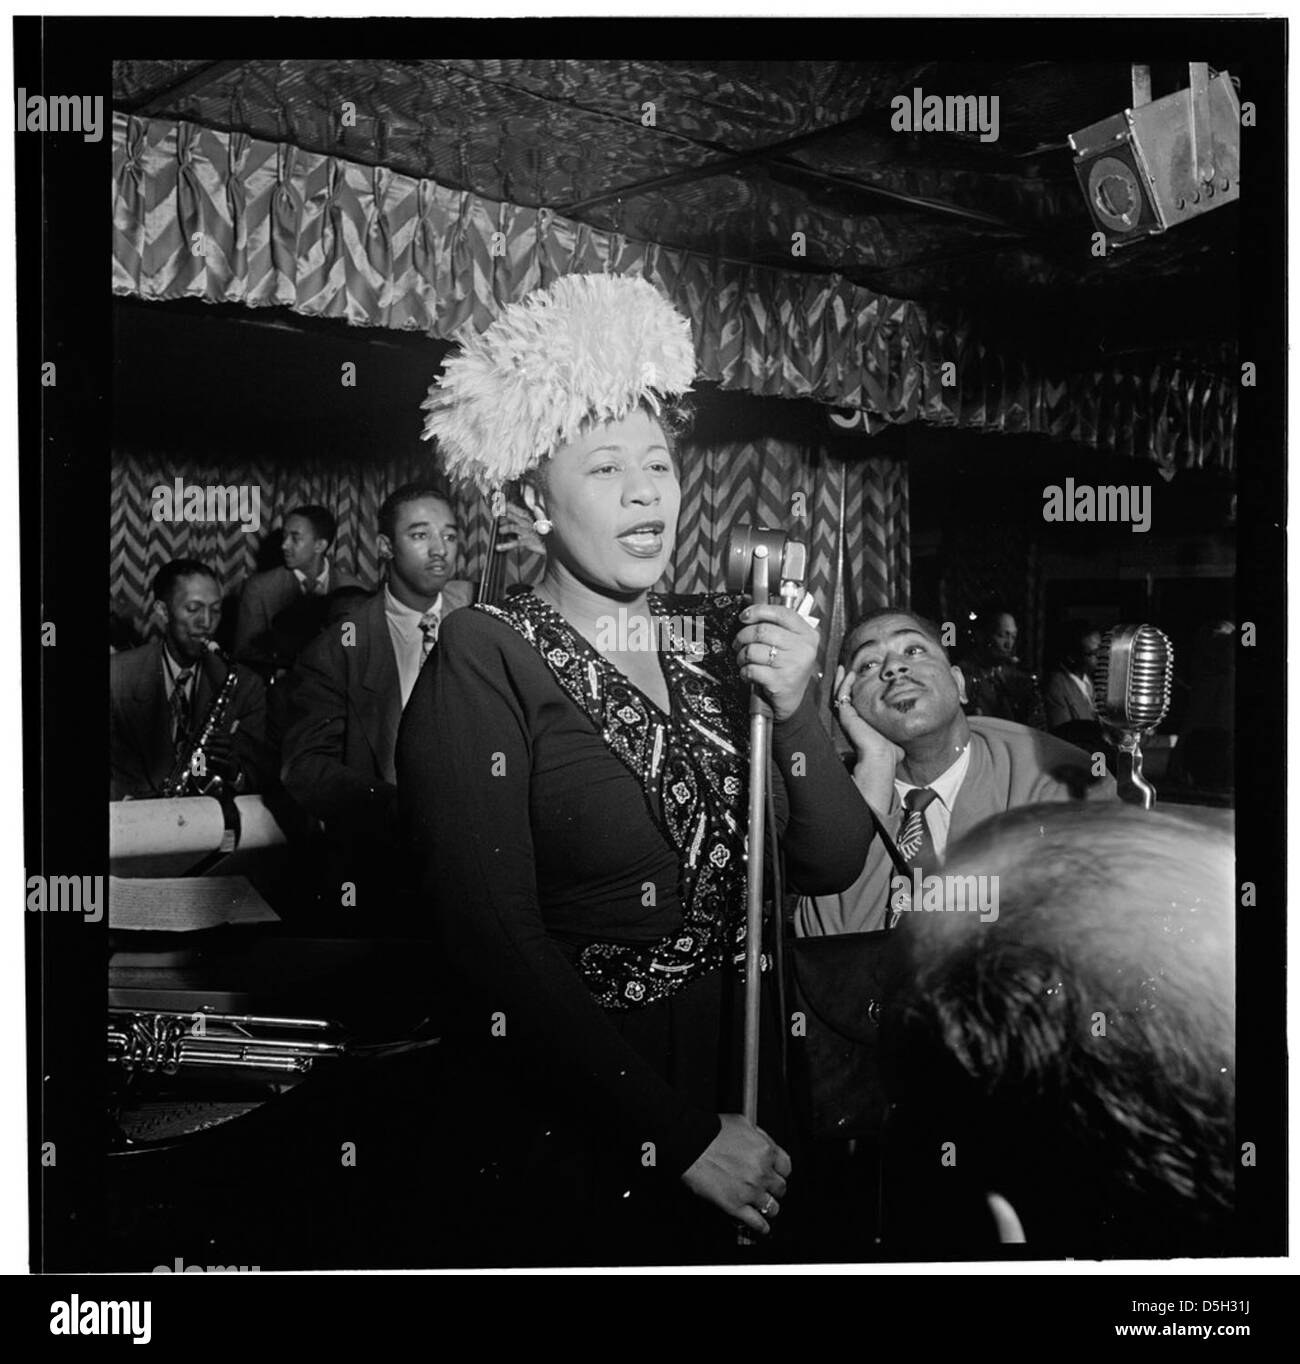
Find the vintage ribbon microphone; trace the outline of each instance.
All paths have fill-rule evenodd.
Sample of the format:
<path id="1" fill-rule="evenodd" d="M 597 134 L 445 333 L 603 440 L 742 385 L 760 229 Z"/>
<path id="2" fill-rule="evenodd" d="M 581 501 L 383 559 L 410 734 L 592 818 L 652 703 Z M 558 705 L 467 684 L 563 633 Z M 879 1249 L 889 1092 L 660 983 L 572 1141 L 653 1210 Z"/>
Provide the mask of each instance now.
<path id="1" fill-rule="evenodd" d="M 1162 722 L 1169 708 L 1174 648 L 1166 635 L 1154 626 L 1144 625 L 1116 625 L 1102 637 L 1098 669 L 1094 682 L 1094 699 L 1103 728 L 1117 741 L 1118 757 L 1116 766 L 1117 790 L 1121 799 L 1149 810 L 1155 803 L 1155 790 L 1142 774 L 1141 740 Z"/>
<path id="2" fill-rule="evenodd" d="M 755 686 L 751 686 L 750 713 L 750 755 L 748 801 L 747 891 L 742 1115 L 752 1123 L 757 1123 L 761 984 L 761 958 L 766 781 L 770 763 L 772 711 Z M 732 530 L 725 549 L 724 570 L 727 591 L 748 594 L 756 606 L 770 603 L 774 585 L 781 603 L 796 610 L 802 597 L 808 557 L 805 544 L 788 539 L 784 531 L 741 523 Z"/>

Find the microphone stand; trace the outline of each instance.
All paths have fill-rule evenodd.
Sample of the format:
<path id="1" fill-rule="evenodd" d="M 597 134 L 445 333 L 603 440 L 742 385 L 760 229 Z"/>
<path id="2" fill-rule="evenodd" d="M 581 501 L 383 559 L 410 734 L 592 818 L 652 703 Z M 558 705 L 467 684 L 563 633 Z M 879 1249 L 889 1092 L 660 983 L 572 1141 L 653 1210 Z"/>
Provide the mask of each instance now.
<path id="1" fill-rule="evenodd" d="M 1127 729 L 1119 732 L 1116 767 L 1116 787 L 1118 796 L 1127 803 L 1138 805 L 1147 810 L 1152 809 L 1155 803 L 1156 795 L 1155 789 L 1143 774 L 1143 757 L 1140 744 L 1144 731 Z"/>
<path id="2" fill-rule="evenodd" d="M 748 799 L 747 892 L 742 1113 L 751 1124 L 757 1122 L 761 983 L 761 956 L 766 776 L 770 760 L 772 709 L 751 683 L 750 708 L 750 754 Z M 754 549 L 751 595 L 754 605 L 767 605 L 770 600 L 769 574 L 770 559 L 766 545 L 759 543 Z"/>
<path id="3" fill-rule="evenodd" d="M 770 759 L 772 710 L 753 683 L 750 689 L 750 750 L 748 796 L 747 867 L 742 1112 L 747 1121 L 757 1126 L 759 1059 L 759 1035 L 761 1011 L 761 953 L 763 890 L 763 859 L 766 815 L 765 798 L 766 775 Z M 767 546 L 761 543 L 754 546 L 750 597 L 755 605 L 766 605 L 770 600 L 769 572 L 770 562 Z M 737 1233 L 738 1246 L 757 1245 L 757 1237 L 742 1224 Z"/>
<path id="4" fill-rule="evenodd" d="M 764 858 L 766 823 L 766 783 L 770 765 L 773 712 L 754 684 L 750 688 L 750 747 L 748 801 L 747 865 L 742 1112 L 747 1121 L 757 1126 L 761 1005 L 761 955 L 763 920 Z M 769 605 L 771 559 L 767 545 L 760 542 L 754 546 L 750 593 L 753 605 Z M 784 604 L 795 607 L 800 590 L 798 583 L 790 582 L 788 596 L 783 583 L 779 596 Z M 738 1245 L 753 1246 L 758 1239 L 743 1225 L 738 1232 Z"/>
<path id="5" fill-rule="evenodd" d="M 1118 745 L 1115 768 L 1117 796 L 1124 801 L 1150 811 L 1156 802 L 1156 791 L 1143 774 L 1142 742 L 1163 720 L 1169 708 L 1173 657 L 1172 646 L 1164 633 L 1151 625 L 1116 625 L 1106 632 L 1103 643 L 1104 660 L 1093 686 L 1098 715 L 1104 730 Z"/>

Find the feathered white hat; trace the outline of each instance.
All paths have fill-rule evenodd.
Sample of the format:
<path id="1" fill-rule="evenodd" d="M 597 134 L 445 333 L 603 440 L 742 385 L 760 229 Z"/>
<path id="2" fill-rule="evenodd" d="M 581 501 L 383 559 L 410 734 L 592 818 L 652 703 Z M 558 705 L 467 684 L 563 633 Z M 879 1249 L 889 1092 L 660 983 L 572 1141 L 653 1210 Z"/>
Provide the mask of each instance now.
<path id="1" fill-rule="evenodd" d="M 696 377 L 690 323 L 646 280 L 610 274 L 568 275 L 508 306 L 482 334 L 461 335 L 461 350 L 447 359 L 421 408 L 427 412 L 422 438 L 437 439 L 449 475 L 488 492 L 526 473 L 560 446 L 576 438 L 588 421 L 620 420 L 646 400 L 657 413 L 662 398 L 686 392 Z"/>

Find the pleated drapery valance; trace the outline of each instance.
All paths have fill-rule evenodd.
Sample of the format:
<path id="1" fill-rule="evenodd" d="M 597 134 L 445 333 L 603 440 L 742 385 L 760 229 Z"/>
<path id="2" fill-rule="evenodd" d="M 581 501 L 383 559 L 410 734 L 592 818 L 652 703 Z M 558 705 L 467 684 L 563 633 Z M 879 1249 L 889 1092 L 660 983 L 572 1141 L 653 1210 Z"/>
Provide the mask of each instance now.
<path id="1" fill-rule="evenodd" d="M 484 328 L 504 305 L 571 272 L 612 271 L 643 276 L 660 288 L 692 321 L 700 379 L 756 394 L 810 398 L 833 406 L 861 410 L 867 429 L 911 420 L 1070 439 L 1103 451 L 1179 467 L 1232 467 L 1237 388 L 1230 370 L 1168 359 L 1066 376 L 1043 372 L 1035 359 L 982 345 L 968 321 L 936 318 L 918 303 L 882 296 L 837 276 L 818 276 L 738 263 L 593 229 L 547 210 L 499 202 L 385 169 L 194 123 L 114 115 L 113 291 L 152 300 L 188 298 L 290 308 L 300 313 L 451 338 L 463 327 Z"/>

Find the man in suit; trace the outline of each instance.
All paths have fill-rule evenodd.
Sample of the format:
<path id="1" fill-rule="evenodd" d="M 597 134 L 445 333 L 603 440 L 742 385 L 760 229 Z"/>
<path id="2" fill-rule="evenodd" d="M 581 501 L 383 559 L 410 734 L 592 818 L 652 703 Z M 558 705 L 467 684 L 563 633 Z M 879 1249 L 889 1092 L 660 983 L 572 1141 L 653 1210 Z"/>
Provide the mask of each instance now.
<path id="1" fill-rule="evenodd" d="M 980 715 L 1029 725 L 1039 729 L 1046 728 L 1036 677 L 1020 668 L 1015 652 L 1019 631 L 1014 615 L 995 604 L 982 609 L 974 628 L 974 647 L 963 660 L 963 673 L 966 681 L 967 715 Z"/>
<path id="2" fill-rule="evenodd" d="M 1044 690 L 1046 724 L 1049 731 L 1070 742 L 1096 747 L 1104 743 L 1093 695 L 1093 674 L 1096 668 L 1101 639 L 1100 633 L 1088 623 L 1074 622 L 1067 630 L 1059 655 L 1059 665 L 1049 674 Z"/>
<path id="3" fill-rule="evenodd" d="M 863 797 L 910 865 L 927 875 L 942 865 L 947 846 L 987 817 L 1029 803 L 1114 797 L 1114 781 L 1107 776 L 1093 778 L 1095 760 L 1084 751 L 1022 724 L 964 713 L 965 683 L 961 670 L 950 663 L 937 626 L 911 613 L 888 608 L 870 614 L 846 638 L 835 685 L 839 722 L 855 748 L 854 777 Z M 895 868 L 879 836 L 872 843 L 862 875 L 851 888 L 835 896 L 803 897 L 795 924 L 801 936 L 870 931 L 887 925 Z"/>
<path id="4" fill-rule="evenodd" d="M 298 507 L 285 517 L 282 550 L 284 565 L 250 577 L 243 588 L 236 627 L 234 655 L 269 677 L 290 667 L 297 655 L 326 623 L 329 597 L 342 589 L 358 587 L 356 580 L 331 563 L 327 553 L 336 535 L 336 520 L 325 507 L 311 505 Z"/>
<path id="5" fill-rule="evenodd" d="M 447 612 L 472 603 L 473 584 L 453 579 L 460 535 L 447 493 L 432 483 L 411 483 L 395 490 L 380 507 L 378 548 L 387 568 L 386 583 L 378 592 L 354 605 L 305 648 L 289 678 L 288 721 L 283 747 L 282 781 L 294 799 L 323 825 L 339 880 L 353 883 L 358 905 L 363 895 L 361 879 L 386 892 L 397 855 L 394 753 L 401 712 Z"/>
<path id="6" fill-rule="evenodd" d="M 221 617 L 221 589 L 214 573 L 198 560 L 180 559 L 163 566 L 153 580 L 153 612 L 163 631 L 162 637 L 110 657 L 110 799 L 158 797 L 179 753 L 204 722 L 227 676 L 226 667 L 209 647 Z M 227 715 L 204 755 L 205 776 L 221 776 L 225 788 L 248 793 L 262 790 L 274 774 L 274 756 L 265 738 L 266 704 L 264 684 L 254 672 L 237 665 L 236 682 Z"/>

